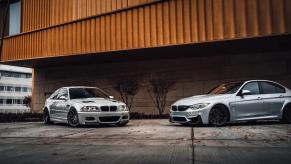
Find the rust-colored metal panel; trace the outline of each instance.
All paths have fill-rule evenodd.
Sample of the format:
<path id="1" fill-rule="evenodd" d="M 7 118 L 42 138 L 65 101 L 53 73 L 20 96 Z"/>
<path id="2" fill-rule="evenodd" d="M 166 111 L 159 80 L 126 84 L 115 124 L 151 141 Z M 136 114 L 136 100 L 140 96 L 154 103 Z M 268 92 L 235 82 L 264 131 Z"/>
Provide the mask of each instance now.
<path id="1" fill-rule="evenodd" d="M 151 35 L 150 39 L 151 37 L 150 41 L 151 40 L 150 44 L 151 42 L 150 46 L 153 47 L 157 46 L 157 19 L 156 14 L 157 16 L 156 11 L 157 13 L 156 9 L 156 5 L 152 5 L 150 9 L 150 37 Z"/>
<path id="2" fill-rule="evenodd" d="M 110 29 L 111 31 L 110 30 L 111 36 L 111 50 L 116 50 L 116 16 L 114 13 L 111 17 L 111 25 Z"/>
<path id="3" fill-rule="evenodd" d="M 272 29 L 273 33 L 278 34 L 283 33 L 285 32 L 285 28 L 284 11 L 284 0 L 273 0 L 271 1 L 272 21 Z"/>
<path id="4" fill-rule="evenodd" d="M 270 0 L 259 0 L 259 4 L 258 6 L 259 10 L 259 14 L 260 34 L 263 35 L 268 35 L 272 33 L 272 26 L 271 8 L 271 4 Z"/>
<path id="5" fill-rule="evenodd" d="M 163 30 L 163 7 L 162 3 L 158 3 L 160 4 L 157 4 L 157 18 L 156 16 L 157 24 L 157 42 L 158 46 L 162 46 L 163 44 L 163 35 L 164 37 Z"/>
<path id="6" fill-rule="evenodd" d="M 91 5 L 91 11 L 84 14 L 87 15 L 102 11 L 102 6 L 98 7 L 105 1 L 101 0 L 82 0 L 44 0 L 23 0 L 23 10 L 31 10 L 31 12 L 22 13 L 27 17 L 22 25 L 22 30 L 31 30 L 33 27 L 38 28 L 50 24 L 55 24 L 56 26 L 4 38 L 3 45 L 3 51 L 1 57 L 1 61 L 15 60 L 21 60 L 69 55 L 94 53 L 112 51 L 116 51 L 135 48 L 135 49 L 189 43 L 196 43 L 208 41 L 272 35 L 291 34 L 291 3 L 287 0 L 179 0 L 158 1 L 154 3 L 106 14 L 101 16 L 93 17 L 82 20 L 60 25 L 56 25 L 62 21 L 81 18 L 85 10 Z M 137 5 L 143 3 L 153 2 L 151 1 L 128 1 L 112 0 L 105 4 L 105 10 L 115 10 L 132 5 Z M 72 10 L 71 14 L 60 15 L 61 10 L 56 7 L 59 5 L 63 6 L 66 12 Z M 45 6 L 44 11 L 36 9 Z M 37 5 L 34 10 L 33 5 Z"/>
<path id="7" fill-rule="evenodd" d="M 145 3 L 150 3 L 155 1 L 153 0 L 146 1 L 130 0 L 23 0 L 22 3 L 23 8 L 22 9 L 22 31 L 26 32 L 51 26 L 84 18 L 90 16 L 112 12 L 117 10 L 124 9 L 135 6 L 142 5 Z"/>
<path id="8" fill-rule="evenodd" d="M 236 37 L 240 38 L 241 37 L 245 37 L 247 36 L 247 32 L 246 17 L 246 0 L 235 0 L 235 7 L 234 5 L 235 11 L 235 25 Z"/>
<path id="9" fill-rule="evenodd" d="M 127 19 L 127 44 L 128 42 L 127 47 L 128 49 L 132 49 L 133 47 L 133 24 L 132 20 L 133 16 L 132 15 L 132 11 L 130 10 L 131 11 L 127 11 L 126 15 L 127 13 L 126 21 Z"/>
<path id="10" fill-rule="evenodd" d="M 213 36 L 215 40 L 223 39 L 224 35 L 223 26 L 224 26 L 223 15 L 223 0 L 214 0 L 213 3 L 213 29 L 214 27 L 213 32 Z"/>
<path id="11" fill-rule="evenodd" d="M 191 22 L 190 26 L 191 24 L 191 42 L 198 42 L 198 0 L 191 0 L 190 3 L 190 7 L 191 5 L 190 9 L 191 13 L 190 14 Z"/>
<path id="12" fill-rule="evenodd" d="M 177 23 L 176 18 L 176 1 L 174 0 L 170 0 L 170 42 L 171 40 L 170 44 L 176 44 L 177 42 L 177 36 L 176 32 L 177 26 L 176 21 Z"/>
<path id="13" fill-rule="evenodd" d="M 123 11 L 121 14 L 121 36 L 122 44 L 121 42 L 122 48 L 123 49 L 127 49 L 127 21 L 126 23 L 127 19 L 126 16 L 126 12 Z"/>
<path id="14" fill-rule="evenodd" d="M 191 11 L 190 8 L 191 7 L 190 0 L 184 0 L 183 3 L 183 21 L 184 26 L 183 30 L 184 38 L 184 43 L 190 43 L 191 41 L 191 35 L 190 20 Z"/>
<path id="15" fill-rule="evenodd" d="M 139 42 L 139 47 L 144 47 L 145 45 L 145 28 L 144 24 L 145 16 L 144 8 L 142 7 L 143 8 L 139 8 L 138 11 L 138 22 L 139 22 L 138 26 L 139 36 L 138 34 Z"/>
<path id="16" fill-rule="evenodd" d="M 163 27 L 163 37 L 164 45 L 169 45 L 170 43 L 170 26 L 169 11 L 169 2 L 164 2 L 163 5 L 163 23 L 162 21 Z"/>
<path id="17" fill-rule="evenodd" d="M 205 6 L 206 20 L 206 36 L 208 41 L 214 40 L 213 39 L 213 12 L 212 14 L 213 7 L 213 3 L 212 1 L 214 0 L 206 0 Z"/>
<path id="18" fill-rule="evenodd" d="M 139 39 L 138 36 L 139 36 L 138 25 L 139 24 L 138 21 L 138 9 L 134 9 L 133 12 L 133 48 L 138 48 Z"/>
<path id="19" fill-rule="evenodd" d="M 183 1 L 181 0 L 180 1 L 176 1 L 176 18 L 177 34 L 177 43 L 180 44 L 184 43 L 184 37 L 183 28 L 184 24 L 183 19 L 183 14 L 182 9 L 183 11 Z"/>
<path id="20" fill-rule="evenodd" d="M 247 16 L 247 26 L 248 36 L 257 36 L 259 33 L 259 29 L 258 12 L 258 0 L 247 0 L 246 4 L 247 12 L 246 10 Z"/>
<path id="21" fill-rule="evenodd" d="M 142 35 L 144 36 L 145 47 L 150 47 L 151 43 L 151 30 L 150 32 L 151 28 L 150 13 L 150 7 L 148 6 L 147 5 L 144 9 L 144 20 L 145 18 L 144 25 L 144 31 Z"/>
<path id="22" fill-rule="evenodd" d="M 205 0 L 198 0 L 198 27 L 199 41 L 203 42 L 204 41 L 206 40 L 206 33 L 205 18 L 206 20 L 205 13 Z"/>

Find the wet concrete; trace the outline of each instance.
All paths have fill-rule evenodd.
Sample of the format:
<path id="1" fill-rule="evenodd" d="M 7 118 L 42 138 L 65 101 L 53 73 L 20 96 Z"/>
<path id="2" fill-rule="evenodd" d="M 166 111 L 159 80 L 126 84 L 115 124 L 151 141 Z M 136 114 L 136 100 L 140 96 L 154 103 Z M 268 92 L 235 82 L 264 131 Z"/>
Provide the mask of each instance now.
<path id="1" fill-rule="evenodd" d="M 45 125 L 42 123 L 4 123 L 0 124 L 0 163 L 70 163 L 176 163 L 277 163 L 290 163 L 291 157 L 291 125 L 274 122 L 261 122 L 254 124 L 231 124 L 224 127 L 218 127 L 198 126 L 194 127 L 194 157 L 191 134 L 191 127 L 187 127 L 177 124 L 171 124 L 166 120 L 133 120 L 126 127 L 104 126 L 96 126 L 73 128 L 63 124 Z"/>

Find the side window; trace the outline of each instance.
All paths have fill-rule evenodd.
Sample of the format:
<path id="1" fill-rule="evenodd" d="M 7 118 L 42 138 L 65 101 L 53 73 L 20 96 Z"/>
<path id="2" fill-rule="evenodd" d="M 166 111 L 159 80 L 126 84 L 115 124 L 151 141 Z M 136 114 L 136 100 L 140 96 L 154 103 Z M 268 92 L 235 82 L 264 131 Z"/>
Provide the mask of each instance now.
<path id="1" fill-rule="evenodd" d="M 247 84 L 243 87 L 243 90 L 248 90 L 252 93 L 249 95 L 255 95 L 260 93 L 259 90 L 259 86 L 257 82 L 251 82 Z"/>
<path id="2" fill-rule="evenodd" d="M 66 96 L 64 97 L 68 98 L 68 93 L 67 89 L 61 89 L 58 94 L 57 97 L 58 100 L 61 96 Z"/>
<path id="3" fill-rule="evenodd" d="M 262 94 L 269 94 L 280 93 L 284 93 L 286 92 L 284 88 L 274 83 L 268 82 L 261 82 Z"/>

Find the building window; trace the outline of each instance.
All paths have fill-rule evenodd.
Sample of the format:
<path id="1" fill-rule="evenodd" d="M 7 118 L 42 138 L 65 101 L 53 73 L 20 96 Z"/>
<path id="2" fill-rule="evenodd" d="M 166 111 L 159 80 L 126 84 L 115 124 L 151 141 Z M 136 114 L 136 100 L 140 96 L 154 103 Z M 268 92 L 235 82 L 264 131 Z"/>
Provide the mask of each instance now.
<path id="1" fill-rule="evenodd" d="M 0 99 L 0 105 L 3 105 L 4 103 L 4 99 Z"/>
<path id="2" fill-rule="evenodd" d="M 14 104 L 22 104 L 21 100 L 19 99 L 15 99 L 14 102 Z"/>
<path id="3" fill-rule="evenodd" d="M 21 5 L 20 1 L 16 1 L 12 3 L 11 3 L 9 7 L 9 35 L 14 35 L 20 33 L 20 22 L 21 14 L 20 16 L 21 10 Z"/>
<path id="4" fill-rule="evenodd" d="M 15 87 L 15 92 L 21 92 L 21 87 Z"/>
<path id="5" fill-rule="evenodd" d="M 6 99 L 6 104 L 13 104 L 13 99 Z"/>
<path id="6" fill-rule="evenodd" d="M 4 86 L 0 86 L 0 91 L 4 91 L 5 89 L 5 87 Z"/>
<path id="7" fill-rule="evenodd" d="M 15 87 L 11 86 L 7 86 L 7 91 L 10 92 L 14 92 L 15 91 Z"/>

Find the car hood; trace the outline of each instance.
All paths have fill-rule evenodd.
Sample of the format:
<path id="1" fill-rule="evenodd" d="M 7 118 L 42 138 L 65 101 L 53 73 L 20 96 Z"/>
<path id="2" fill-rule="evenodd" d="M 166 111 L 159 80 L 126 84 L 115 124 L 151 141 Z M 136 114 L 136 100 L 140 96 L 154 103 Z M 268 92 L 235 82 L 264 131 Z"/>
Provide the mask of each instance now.
<path id="1" fill-rule="evenodd" d="M 228 98 L 232 95 L 230 94 L 220 94 L 216 95 L 200 95 L 184 98 L 177 101 L 172 105 L 192 105 L 198 103 L 211 103 Z"/>
<path id="2" fill-rule="evenodd" d="M 85 106 L 102 106 L 119 105 L 126 105 L 123 102 L 112 99 L 104 98 L 92 98 L 88 99 L 74 99 L 70 101 L 73 103 L 74 103 Z"/>

